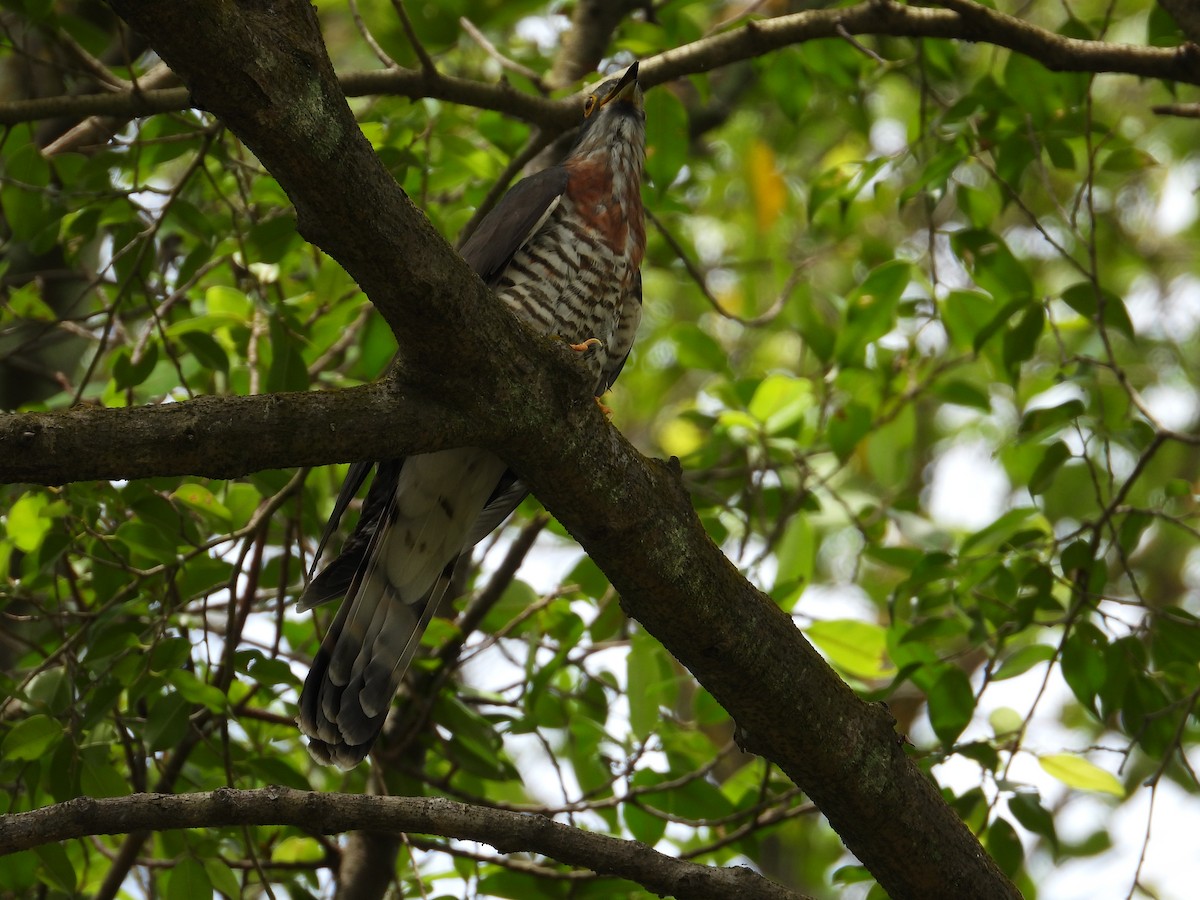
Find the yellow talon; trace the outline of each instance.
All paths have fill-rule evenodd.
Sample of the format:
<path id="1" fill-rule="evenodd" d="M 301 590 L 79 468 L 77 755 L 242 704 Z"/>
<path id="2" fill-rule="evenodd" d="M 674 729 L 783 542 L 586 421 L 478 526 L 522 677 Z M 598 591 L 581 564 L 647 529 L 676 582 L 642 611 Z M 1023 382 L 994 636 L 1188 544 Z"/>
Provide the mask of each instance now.
<path id="1" fill-rule="evenodd" d="M 573 343 L 567 344 L 571 349 L 581 353 L 592 346 L 600 345 L 602 342 L 598 339 L 593 337 L 577 344 Z"/>

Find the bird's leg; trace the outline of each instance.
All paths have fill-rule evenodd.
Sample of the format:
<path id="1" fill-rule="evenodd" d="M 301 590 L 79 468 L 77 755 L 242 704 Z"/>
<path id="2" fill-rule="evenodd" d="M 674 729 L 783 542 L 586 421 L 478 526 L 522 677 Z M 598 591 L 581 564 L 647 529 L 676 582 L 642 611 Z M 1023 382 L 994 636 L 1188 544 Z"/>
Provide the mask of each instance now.
<path id="1" fill-rule="evenodd" d="M 573 350 L 579 352 L 585 351 L 591 347 L 599 345 L 602 343 L 599 339 L 592 337 L 580 343 L 568 343 L 568 346 Z"/>
<path id="2" fill-rule="evenodd" d="M 613 410 L 602 402 L 601 398 L 597 396 L 594 398 L 597 406 L 607 419 L 611 419 L 613 414 Z"/>

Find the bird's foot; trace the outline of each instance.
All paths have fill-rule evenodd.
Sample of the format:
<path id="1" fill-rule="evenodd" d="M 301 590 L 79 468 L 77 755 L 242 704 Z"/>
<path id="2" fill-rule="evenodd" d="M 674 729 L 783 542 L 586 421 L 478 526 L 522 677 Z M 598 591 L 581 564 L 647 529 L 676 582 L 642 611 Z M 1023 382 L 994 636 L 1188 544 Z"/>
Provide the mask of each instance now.
<path id="1" fill-rule="evenodd" d="M 602 343 L 599 339 L 592 337 L 580 343 L 568 343 L 568 346 L 573 350 L 577 352 L 583 352 L 593 346 L 597 346 Z"/>
<path id="2" fill-rule="evenodd" d="M 596 404 L 606 418 L 611 419 L 613 415 L 613 410 L 602 402 L 601 397 L 594 397 Z"/>

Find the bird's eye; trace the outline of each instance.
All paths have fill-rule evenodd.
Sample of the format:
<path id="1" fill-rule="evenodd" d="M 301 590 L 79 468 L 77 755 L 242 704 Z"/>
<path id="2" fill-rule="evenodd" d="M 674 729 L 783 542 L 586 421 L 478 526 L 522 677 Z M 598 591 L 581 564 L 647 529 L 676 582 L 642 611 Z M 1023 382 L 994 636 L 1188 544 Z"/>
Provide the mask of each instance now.
<path id="1" fill-rule="evenodd" d="M 597 105 L 597 95 L 589 95 L 585 102 L 584 112 L 585 118 L 591 116 Z"/>

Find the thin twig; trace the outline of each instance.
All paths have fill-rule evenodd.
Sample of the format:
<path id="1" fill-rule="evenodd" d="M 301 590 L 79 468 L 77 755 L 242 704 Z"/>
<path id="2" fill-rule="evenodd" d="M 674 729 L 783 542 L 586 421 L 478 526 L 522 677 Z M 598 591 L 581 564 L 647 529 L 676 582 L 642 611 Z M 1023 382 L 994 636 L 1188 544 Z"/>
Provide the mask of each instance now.
<path id="1" fill-rule="evenodd" d="M 130 82 L 120 77 L 113 72 L 100 60 L 94 56 L 81 45 L 65 30 L 60 30 L 57 36 L 58 42 L 64 47 L 104 86 L 112 89 L 129 90 L 132 86 Z"/>
<path id="2" fill-rule="evenodd" d="M 683 264 L 690 277 L 694 280 L 704 296 L 717 313 L 746 327 L 760 327 L 770 323 L 779 315 L 799 281 L 804 268 L 803 264 L 798 266 L 789 277 L 779 295 L 766 311 L 753 318 L 744 318 L 723 308 L 719 300 L 712 294 L 707 285 L 705 276 L 696 263 L 690 258 L 682 245 L 666 227 L 648 208 L 645 212 L 647 218 L 656 228 Z"/>
<path id="3" fill-rule="evenodd" d="M 551 143 L 553 136 L 540 128 L 531 135 L 525 147 L 513 158 L 502 172 L 460 233 L 456 246 L 460 248 L 475 230 L 483 219 L 494 207 L 518 173 L 546 147 Z"/>
<path id="4" fill-rule="evenodd" d="M 538 73 L 531 69 L 502 54 L 488 38 L 465 16 L 459 18 L 459 23 L 464 30 L 486 53 L 498 62 L 501 67 L 530 80 L 538 91 L 544 95 L 549 92 Z"/>
<path id="5" fill-rule="evenodd" d="M 1177 103 L 1173 104 L 1167 104 L 1155 105 L 1151 107 L 1152 112 L 1158 115 L 1163 115 L 1190 118 L 1200 118 L 1200 103 Z"/>
<path id="6" fill-rule="evenodd" d="M 438 74 L 434 62 L 416 34 L 415 30 L 403 4 L 403 0 L 392 0 L 392 4 L 396 11 L 408 40 L 419 60 L 423 71 L 427 76 L 436 77 Z"/>
<path id="7" fill-rule="evenodd" d="M 864 45 L 848 32 L 842 24 L 838 23 L 836 30 L 839 35 L 853 47 L 865 55 L 879 64 L 885 66 L 889 64 L 889 61 L 880 56 L 878 53 Z"/>
<path id="8" fill-rule="evenodd" d="M 378 42 L 367 26 L 359 11 L 357 0 L 349 0 L 349 8 L 355 25 L 364 41 L 384 66 L 390 69 L 399 67 L 395 60 L 390 57 Z"/>

